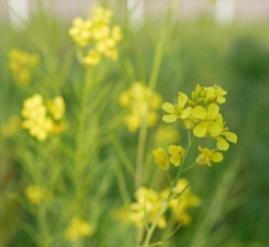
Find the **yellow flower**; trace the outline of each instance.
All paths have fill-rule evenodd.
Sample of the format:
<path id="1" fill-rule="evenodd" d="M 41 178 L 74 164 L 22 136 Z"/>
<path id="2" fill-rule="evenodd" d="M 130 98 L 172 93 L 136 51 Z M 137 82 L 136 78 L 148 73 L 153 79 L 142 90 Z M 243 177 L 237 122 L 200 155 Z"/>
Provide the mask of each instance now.
<path id="1" fill-rule="evenodd" d="M 199 105 L 206 105 L 212 103 L 218 104 L 222 104 L 226 101 L 225 97 L 227 93 L 226 91 L 222 89 L 222 87 L 216 85 L 209 87 L 203 87 L 198 84 L 199 85 L 196 85 L 195 89 L 192 93 L 192 97 L 190 102 L 192 106 Z"/>
<path id="2" fill-rule="evenodd" d="M 82 18 L 78 17 L 73 20 L 73 26 L 70 28 L 69 33 L 69 34 L 73 39 L 76 44 L 81 47 L 87 46 L 91 38 L 92 34 L 91 32 L 92 22 L 89 20 L 84 21 Z"/>
<path id="3" fill-rule="evenodd" d="M 168 170 L 169 168 L 169 160 L 167 155 L 164 149 L 162 148 L 158 148 L 154 150 L 153 149 L 153 153 L 154 159 L 156 164 L 159 165 L 160 168 L 164 170 Z"/>
<path id="4" fill-rule="evenodd" d="M 126 126 L 127 124 L 128 129 L 130 132 L 134 132 L 138 129 L 141 124 L 141 122 L 139 114 L 135 113 L 131 113 L 127 115 L 126 114 L 125 120 Z"/>
<path id="5" fill-rule="evenodd" d="M 118 59 L 118 53 L 117 46 L 119 42 L 122 38 L 121 28 L 118 26 L 111 26 L 110 21 L 111 23 L 112 12 L 108 9 L 100 7 L 96 7 L 93 11 L 91 16 L 85 20 L 81 18 L 77 18 L 73 21 L 73 25 L 69 31 L 70 36 L 79 48 L 78 51 L 78 55 L 82 63 L 89 66 L 94 66 L 98 65 L 101 61 L 103 56 L 109 58 L 114 61 Z"/>
<path id="6" fill-rule="evenodd" d="M 215 137 L 219 136 L 222 131 L 224 127 L 223 119 L 220 113 L 219 114 L 219 109 L 218 105 L 214 104 L 210 104 L 207 108 L 204 108 L 200 106 L 197 106 L 191 110 L 191 117 L 194 123 L 192 124 L 194 125 L 193 129 L 193 133 L 195 136 L 200 138 L 205 136 L 208 134 L 211 136 Z"/>
<path id="7" fill-rule="evenodd" d="M 47 116 L 42 116 L 34 118 L 25 120 L 24 120 L 22 124 L 23 128 L 28 129 L 29 129 L 30 134 L 35 137 L 40 141 L 44 141 L 47 137 L 49 132 L 50 132 L 53 127 L 53 123 L 51 119 L 46 117 Z"/>
<path id="8" fill-rule="evenodd" d="M 223 161 L 223 154 L 220 152 L 213 149 L 206 148 L 199 146 L 199 148 L 198 148 L 200 153 L 197 158 L 196 161 L 198 165 L 203 165 L 212 166 L 212 163 L 219 163 Z"/>
<path id="9" fill-rule="evenodd" d="M 36 54 L 31 54 L 18 49 L 12 49 L 9 53 L 9 69 L 11 72 L 17 84 L 22 85 L 27 85 L 30 81 L 32 78 L 32 74 L 34 70 L 35 70 L 39 63 L 39 56 Z"/>
<path id="10" fill-rule="evenodd" d="M 190 109 L 189 107 L 185 108 L 188 102 L 188 96 L 183 93 L 180 92 L 178 95 L 178 101 L 176 105 L 174 105 L 170 103 L 164 103 L 162 107 L 162 108 L 167 114 L 166 113 L 163 117 L 163 121 L 167 123 L 171 123 L 176 121 L 178 119 L 187 119 L 190 113 Z"/>
<path id="11" fill-rule="evenodd" d="M 90 50 L 84 57 L 83 59 L 83 63 L 87 65 L 98 65 L 100 63 L 101 59 L 101 53 L 97 52 L 99 51 L 94 50 Z"/>
<path id="12" fill-rule="evenodd" d="M 229 146 L 229 142 L 236 144 L 237 142 L 237 135 L 234 133 L 230 131 L 226 130 L 225 130 L 216 138 L 217 140 L 217 145 L 218 149 L 222 151 L 226 151 L 228 150 L 230 145 Z"/>
<path id="13" fill-rule="evenodd" d="M 30 134 L 35 137 L 39 140 L 42 141 L 46 139 L 49 132 L 52 128 L 53 127 L 53 123 L 51 119 L 47 116 L 47 110 L 43 102 L 43 99 L 41 95 L 37 94 L 36 94 L 31 97 L 27 99 L 24 101 L 23 106 L 21 113 L 24 118 L 23 122 L 22 123 L 22 127 L 29 130 Z"/>
<path id="14" fill-rule="evenodd" d="M 49 101 L 48 105 L 48 109 L 54 120 L 61 120 L 63 118 L 65 111 L 65 103 L 63 97 L 59 96 L 58 96 L 53 99 Z"/>
<path id="15" fill-rule="evenodd" d="M 157 112 L 161 104 L 161 97 L 156 93 L 146 86 L 141 82 L 135 82 L 129 89 L 121 93 L 119 97 L 119 102 L 122 107 L 128 108 L 129 112 L 125 118 L 125 122 L 130 132 L 135 132 L 145 121 L 151 128 L 155 125 L 158 120 L 159 116 Z"/>
<path id="16" fill-rule="evenodd" d="M 25 193 L 30 202 L 36 205 L 37 205 L 41 204 L 44 201 L 45 197 L 45 193 L 44 189 L 37 185 L 30 185 L 26 187 Z"/>
<path id="17" fill-rule="evenodd" d="M 22 127 L 28 130 L 32 136 L 36 137 L 39 141 L 43 141 L 47 138 L 49 133 L 55 130 L 54 125 L 58 126 L 59 122 L 54 122 L 60 120 L 63 116 L 65 109 L 65 105 L 62 97 L 58 96 L 48 103 L 48 109 L 46 107 L 43 100 L 42 95 L 36 94 L 31 97 L 27 98 L 23 103 L 23 107 L 21 111 L 22 117 L 24 118 L 22 123 Z M 48 110 L 51 114 L 52 118 L 48 115 Z"/>
<path id="18" fill-rule="evenodd" d="M 163 203 L 165 199 L 164 199 L 162 194 L 157 193 L 156 191 L 143 187 L 142 187 L 137 190 L 135 194 L 136 202 L 132 203 L 126 208 L 121 210 L 121 219 L 125 221 L 129 222 L 139 227 L 143 227 L 146 224 L 151 224 L 154 222 L 161 212 Z M 161 229 L 166 227 L 167 223 L 164 215 L 161 215 L 156 225 Z"/>
<path id="19" fill-rule="evenodd" d="M 71 220 L 70 224 L 66 230 L 65 235 L 67 240 L 68 239 L 70 241 L 74 241 L 80 238 L 85 237 L 91 236 L 94 233 L 93 226 L 84 220 L 76 217 Z"/>
<path id="20" fill-rule="evenodd" d="M 178 166 L 179 166 L 185 153 L 185 149 L 182 146 L 178 145 L 171 145 L 168 147 L 168 151 L 170 155 L 170 161 L 173 165 Z"/>
<path id="21" fill-rule="evenodd" d="M 192 222 L 192 218 L 188 211 L 190 208 L 197 207 L 199 206 L 201 201 L 199 197 L 193 194 L 190 187 L 189 182 L 187 179 L 183 178 L 178 180 L 176 185 L 173 191 L 178 194 L 176 198 L 172 199 L 169 204 L 169 208 L 170 208 L 176 220 L 180 222 L 183 225 L 188 225 Z"/>

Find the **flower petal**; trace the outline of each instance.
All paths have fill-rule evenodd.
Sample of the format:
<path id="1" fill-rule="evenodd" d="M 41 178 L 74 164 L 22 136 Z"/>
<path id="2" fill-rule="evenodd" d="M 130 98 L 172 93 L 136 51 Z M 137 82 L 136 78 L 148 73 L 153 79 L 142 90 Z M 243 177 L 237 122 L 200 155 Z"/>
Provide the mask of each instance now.
<path id="1" fill-rule="evenodd" d="M 207 112 L 208 118 L 213 119 L 214 119 L 219 112 L 219 106 L 215 104 L 210 104 L 207 109 Z"/>
<path id="2" fill-rule="evenodd" d="M 223 129 L 221 125 L 220 125 L 216 122 L 210 122 L 208 125 L 208 129 L 210 133 L 213 137 L 219 136 L 221 133 Z"/>
<path id="3" fill-rule="evenodd" d="M 163 121 L 167 123 L 172 123 L 176 121 L 177 117 L 175 114 L 168 114 L 170 115 L 166 114 L 168 115 L 164 115 L 162 118 Z"/>
<path id="4" fill-rule="evenodd" d="M 206 134 L 207 128 L 206 128 L 207 126 L 205 122 L 202 122 L 198 124 L 194 127 L 193 132 L 193 133 L 196 137 L 200 137 L 201 138 L 205 136 Z"/>
<path id="5" fill-rule="evenodd" d="M 218 149 L 222 150 L 223 151 L 227 151 L 229 148 L 229 144 L 225 139 L 220 137 L 220 138 L 217 139 L 217 145 Z"/>
<path id="6" fill-rule="evenodd" d="M 200 106 L 197 106 L 191 110 L 191 113 L 194 118 L 199 119 L 205 119 L 206 115 L 206 112 L 204 108 Z"/>
<path id="7" fill-rule="evenodd" d="M 237 141 L 237 135 L 235 133 L 228 131 L 229 132 L 224 132 L 223 135 L 228 141 L 232 143 L 236 143 Z"/>
<path id="8" fill-rule="evenodd" d="M 178 105 L 180 108 L 184 108 L 184 107 L 186 104 L 188 100 L 188 96 L 185 94 L 181 92 L 178 94 Z"/>
<path id="9" fill-rule="evenodd" d="M 218 163 L 223 161 L 223 154 L 220 152 L 215 152 L 213 153 L 211 158 L 214 163 Z"/>
<path id="10" fill-rule="evenodd" d="M 169 103 L 165 103 L 162 105 L 162 109 L 167 113 L 175 113 L 175 106 L 173 104 Z"/>

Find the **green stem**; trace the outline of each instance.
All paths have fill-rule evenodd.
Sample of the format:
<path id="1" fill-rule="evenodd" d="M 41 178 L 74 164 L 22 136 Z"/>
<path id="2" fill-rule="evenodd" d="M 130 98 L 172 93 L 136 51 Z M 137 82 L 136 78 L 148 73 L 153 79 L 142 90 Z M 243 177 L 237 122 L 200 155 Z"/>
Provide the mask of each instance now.
<path id="1" fill-rule="evenodd" d="M 144 161 L 144 157 L 146 145 L 147 131 L 147 122 L 145 118 L 139 131 L 139 135 L 137 152 L 136 167 L 136 174 L 135 181 L 136 189 L 138 189 L 141 185 L 143 182 L 143 175 Z"/>
<path id="2" fill-rule="evenodd" d="M 143 243 L 142 247 L 148 247 L 150 244 L 151 239 L 155 230 L 157 226 L 157 224 L 160 219 L 167 209 L 168 208 L 169 198 L 164 204 L 162 208 L 157 216 L 155 220 L 147 232 L 144 243 Z"/>

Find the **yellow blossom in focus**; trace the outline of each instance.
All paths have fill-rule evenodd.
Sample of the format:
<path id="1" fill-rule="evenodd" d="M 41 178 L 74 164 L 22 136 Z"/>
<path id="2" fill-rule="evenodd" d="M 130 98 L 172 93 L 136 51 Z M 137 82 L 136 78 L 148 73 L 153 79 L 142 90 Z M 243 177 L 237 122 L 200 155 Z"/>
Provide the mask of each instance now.
<path id="1" fill-rule="evenodd" d="M 228 150 L 230 145 L 229 142 L 232 143 L 236 144 L 237 142 L 237 135 L 234 133 L 226 129 L 224 129 L 222 133 L 217 137 L 216 136 L 217 144 L 217 148 L 222 151 L 226 151 Z"/>
<path id="2" fill-rule="evenodd" d="M 211 149 L 199 146 L 199 152 L 200 152 L 196 160 L 197 164 L 199 165 L 203 165 L 212 166 L 212 163 L 219 163 L 223 161 L 223 154 L 220 152 L 214 149 Z"/>
<path id="3" fill-rule="evenodd" d="M 114 61 L 118 59 L 118 53 L 117 46 L 119 42 L 122 38 L 122 34 L 120 26 L 112 26 L 111 23 L 112 12 L 108 9 L 100 7 L 94 8 L 90 17 L 85 20 L 78 18 L 74 19 L 73 24 L 69 31 L 69 34 L 75 43 L 79 47 L 78 52 L 79 60 L 84 64 L 90 66 L 94 66 L 98 65 L 101 61 L 103 56 L 109 58 Z"/>
<path id="4" fill-rule="evenodd" d="M 166 114 L 163 117 L 163 121 L 167 123 L 171 123 L 176 121 L 178 119 L 187 119 L 190 114 L 190 108 L 186 106 L 188 102 L 188 96 L 183 93 L 180 92 L 178 95 L 178 100 L 177 104 L 174 105 L 170 103 L 164 103 L 162 107 Z"/>
<path id="5" fill-rule="evenodd" d="M 185 149 L 182 146 L 178 145 L 171 145 L 168 147 L 168 151 L 170 155 L 170 162 L 175 166 L 179 166 L 185 153 Z"/>
<path id="6" fill-rule="evenodd" d="M 191 111 L 191 121 L 193 121 L 193 134 L 197 137 L 201 138 L 209 134 L 209 135 L 214 137 L 219 136 L 222 131 L 224 127 L 224 124 L 223 119 L 220 113 L 219 112 L 219 106 L 215 104 L 212 103 L 206 108 L 199 106 L 194 107 Z"/>
<path id="7" fill-rule="evenodd" d="M 175 198 L 170 201 L 169 206 L 174 216 L 175 220 L 176 220 L 183 225 L 188 225 L 192 222 L 192 218 L 188 211 L 191 208 L 196 207 L 200 205 L 200 198 L 194 194 L 191 190 L 188 179 L 183 178 L 178 180 L 176 185 L 173 190 L 174 192 L 178 194 Z"/>
<path id="8" fill-rule="evenodd" d="M 45 197 L 45 193 L 44 189 L 37 185 L 30 185 L 26 187 L 25 193 L 30 202 L 36 205 L 38 205 L 44 201 Z"/>
<path id="9" fill-rule="evenodd" d="M 155 125 L 157 121 L 159 116 L 157 111 L 160 107 L 161 103 L 161 97 L 156 93 L 148 87 L 141 82 L 135 82 L 129 89 L 121 93 L 119 97 L 119 102 L 121 106 L 128 109 L 129 111 L 125 118 L 125 122 L 130 132 L 135 132 L 145 121 L 151 128 Z"/>
<path id="10" fill-rule="evenodd" d="M 74 241 L 80 238 L 85 237 L 91 236 L 94 233 L 93 226 L 84 220 L 76 217 L 71 220 L 70 224 L 66 230 L 65 235 L 67 240 L 68 239 L 70 241 Z"/>
<path id="11" fill-rule="evenodd" d="M 162 169 L 165 170 L 169 169 L 169 160 L 167 155 L 164 149 L 162 148 L 158 148 L 152 151 L 153 154 L 155 163 Z"/>
<path id="12" fill-rule="evenodd" d="M 36 54 L 31 54 L 21 50 L 17 49 L 12 49 L 9 53 L 9 69 L 11 72 L 17 84 L 22 85 L 26 85 L 31 81 L 33 72 L 37 67 L 39 63 L 39 56 Z"/>
<path id="13" fill-rule="evenodd" d="M 200 84 L 196 85 L 195 89 L 192 93 L 192 96 L 190 102 L 192 106 L 201 105 L 207 105 L 213 103 L 217 104 L 221 104 L 225 103 L 226 100 L 225 97 L 227 93 L 222 87 L 216 85 L 209 87 L 202 87 Z"/>

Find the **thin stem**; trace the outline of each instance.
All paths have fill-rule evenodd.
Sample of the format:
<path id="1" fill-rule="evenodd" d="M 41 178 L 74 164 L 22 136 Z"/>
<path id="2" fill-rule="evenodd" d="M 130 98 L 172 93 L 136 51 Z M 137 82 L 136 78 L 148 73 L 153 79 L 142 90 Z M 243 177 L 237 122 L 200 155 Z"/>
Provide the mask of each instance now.
<path id="1" fill-rule="evenodd" d="M 164 48 L 167 38 L 167 32 L 171 19 L 172 0 L 170 0 L 168 6 L 164 24 L 162 30 L 161 35 L 157 44 L 154 57 L 153 64 L 150 77 L 149 80 L 149 86 L 152 90 L 156 87 L 157 79 L 158 78 L 160 69 L 161 63 L 163 56 L 163 52 Z M 145 115 L 139 132 L 139 136 L 137 152 L 136 172 L 136 176 L 135 183 L 137 189 L 141 184 L 143 180 L 142 176 L 143 174 L 145 147 L 146 147 L 146 143 L 148 128 L 146 117 L 148 115 Z"/>
<path id="2" fill-rule="evenodd" d="M 147 132 L 147 121 L 144 119 L 143 123 L 139 131 L 139 135 L 137 152 L 136 167 L 136 174 L 135 181 L 136 189 L 140 187 L 143 181 L 143 175 L 144 157 L 146 144 Z"/>

